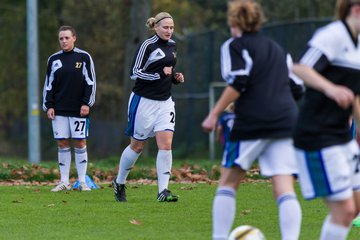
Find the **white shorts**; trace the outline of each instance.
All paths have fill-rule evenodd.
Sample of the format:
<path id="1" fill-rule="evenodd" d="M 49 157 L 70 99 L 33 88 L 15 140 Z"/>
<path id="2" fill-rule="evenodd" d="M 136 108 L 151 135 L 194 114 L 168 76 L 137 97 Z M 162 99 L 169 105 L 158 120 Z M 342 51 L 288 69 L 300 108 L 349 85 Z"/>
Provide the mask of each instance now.
<path id="1" fill-rule="evenodd" d="M 133 93 L 131 93 L 128 106 L 128 125 L 125 132 L 127 136 L 130 136 L 137 140 L 146 140 L 147 138 L 155 136 L 155 133 L 159 131 L 174 131 L 175 125 L 175 105 L 171 97 L 168 100 L 162 101 L 148 99 L 137 95 Z"/>
<path id="2" fill-rule="evenodd" d="M 285 139 L 264 139 L 229 142 L 226 143 L 225 150 L 223 156 L 222 165 L 228 168 L 235 165 L 238 166 L 244 170 L 249 170 L 256 159 L 258 160 L 261 174 L 269 177 L 277 175 L 294 175 L 298 173 L 295 151 L 292 140 L 293 139 L 287 138 Z"/>
<path id="3" fill-rule="evenodd" d="M 347 199 L 352 196 L 353 191 L 360 191 L 360 173 L 359 169 L 360 165 L 359 158 L 359 147 L 355 140 L 353 140 L 348 143 L 324 148 L 318 151 L 305 151 L 298 149 L 296 150 L 299 168 L 299 177 L 302 193 L 305 199 L 310 199 L 318 197 L 323 197 L 330 201 L 338 201 Z"/>
<path id="4" fill-rule="evenodd" d="M 54 139 L 58 140 L 71 138 L 74 139 L 85 139 L 88 137 L 88 133 L 90 122 L 89 118 L 66 117 L 64 116 L 55 116 L 54 120 L 52 120 L 52 125 L 53 129 Z"/>

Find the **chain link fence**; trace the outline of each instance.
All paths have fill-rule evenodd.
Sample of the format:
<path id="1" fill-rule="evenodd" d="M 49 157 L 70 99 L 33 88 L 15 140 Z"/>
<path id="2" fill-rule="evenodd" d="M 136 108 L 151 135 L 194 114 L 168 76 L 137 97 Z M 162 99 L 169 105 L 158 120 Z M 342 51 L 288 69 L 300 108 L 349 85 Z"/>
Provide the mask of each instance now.
<path id="1" fill-rule="evenodd" d="M 219 56 L 221 43 L 229 37 L 228 29 L 190 34 L 183 37 L 175 37 L 178 48 L 178 58 L 177 71 L 184 72 L 186 83 L 173 86 L 173 97 L 176 109 L 176 129 L 173 144 L 173 152 L 175 158 L 209 157 L 209 139 L 208 134 L 203 132 L 200 125 L 209 110 L 209 87 L 211 83 L 222 81 L 220 73 Z M 129 141 L 125 139 L 124 131 L 126 126 L 120 126 L 119 119 L 105 120 L 96 115 L 91 120 L 90 133 L 88 144 L 89 156 L 94 159 L 105 158 L 120 155 L 125 146 Z M 292 54 L 294 59 L 298 58 L 307 41 L 318 27 L 328 23 L 331 19 L 312 19 L 303 21 L 271 24 L 266 25 L 262 31 L 271 37 Z M 27 151 L 27 134 L 27 123 L 19 121 L 12 128 L 6 129 L 4 136 L 0 136 L 2 145 L 0 153 L 12 156 L 26 157 Z M 43 160 L 56 158 L 56 144 L 52 137 L 51 124 L 42 113 L 41 122 L 41 144 Z M 149 140 L 148 153 L 155 157 L 157 149 L 154 140 Z M 218 149 L 216 157 L 220 157 L 222 147 L 218 144 L 214 147 Z M 215 92 L 215 99 L 220 95 L 222 88 L 217 88 Z M 126 102 L 118 104 L 128 104 Z"/>

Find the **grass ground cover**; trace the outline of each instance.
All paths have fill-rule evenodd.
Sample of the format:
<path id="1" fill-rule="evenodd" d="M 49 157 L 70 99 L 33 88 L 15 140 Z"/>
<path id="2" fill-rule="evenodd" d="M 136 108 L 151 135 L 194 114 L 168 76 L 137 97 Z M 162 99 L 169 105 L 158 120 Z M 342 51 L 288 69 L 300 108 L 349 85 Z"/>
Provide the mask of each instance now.
<path id="1" fill-rule="evenodd" d="M 101 184 L 102 188 L 87 192 L 74 191 L 55 193 L 50 192 L 51 186 L 0 186 L 0 239 L 102 239 L 146 240 L 165 239 L 192 239 L 196 240 L 211 239 L 211 210 L 216 184 L 193 183 L 195 184 L 171 184 L 171 190 L 180 195 L 180 200 L 176 203 L 158 203 L 156 199 L 157 185 L 132 184 L 128 186 L 128 203 L 119 203 L 114 201 L 112 189 L 108 184 Z M 280 234 L 278 229 L 277 210 L 276 203 L 272 200 L 271 185 L 267 182 L 259 182 L 255 183 L 245 183 L 241 185 L 237 195 L 237 211 L 235 225 L 249 224 L 259 227 L 264 233 L 268 240 L 280 239 Z M 301 239 L 305 240 L 318 239 L 322 221 L 326 214 L 326 210 L 321 200 L 309 201 L 301 201 L 303 212 L 303 222 Z M 360 229 L 352 229 L 349 239 L 359 239 Z"/>
<path id="2" fill-rule="evenodd" d="M 0 158 L 0 181 L 22 180 L 28 182 L 32 182 L 57 181 L 59 178 L 58 161 L 44 161 L 37 165 L 29 163 L 22 159 Z M 172 175 L 172 179 L 177 181 L 186 180 L 194 181 L 203 180 L 218 180 L 220 173 L 220 167 L 217 161 L 211 161 L 207 160 L 188 160 L 174 161 Z M 88 169 L 87 173 L 97 182 L 110 181 L 117 175 L 119 160 L 118 158 L 110 158 L 96 161 L 90 161 L 88 165 Z M 128 179 L 157 179 L 155 165 L 155 159 L 141 157 L 130 173 Z M 70 172 L 70 176 L 74 178 L 78 176 L 75 168 L 75 164 L 72 164 Z"/>

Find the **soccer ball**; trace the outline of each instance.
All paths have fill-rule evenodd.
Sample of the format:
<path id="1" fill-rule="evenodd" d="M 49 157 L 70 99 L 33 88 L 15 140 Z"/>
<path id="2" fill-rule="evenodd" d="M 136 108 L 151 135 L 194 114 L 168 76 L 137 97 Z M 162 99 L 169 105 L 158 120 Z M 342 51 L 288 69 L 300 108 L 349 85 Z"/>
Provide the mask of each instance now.
<path id="1" fill-rule="evenodd" d="M 228 240 L 265 240 L 265 237 L 261 231 L 257 228 L 252 226 L 246 225 L 241 225 L 243 226 L 236 227 L 230 234 Z"/>

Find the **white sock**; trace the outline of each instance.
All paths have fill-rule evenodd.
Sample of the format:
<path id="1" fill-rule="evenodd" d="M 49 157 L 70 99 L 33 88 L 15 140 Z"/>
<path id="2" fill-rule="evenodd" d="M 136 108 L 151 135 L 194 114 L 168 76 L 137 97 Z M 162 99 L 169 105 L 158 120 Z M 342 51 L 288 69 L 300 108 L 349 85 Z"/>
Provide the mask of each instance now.
<path id="1" fill-rule="evenodd" d="M 85 182 L 85 178 L 87 169 L 88 159 L 86 146 L 82 148 L 75 148 L 75 159 L 79 182 Z"/>
<path id="2" fill-rule="evenodd" d="M 71 151 L 70 147 L 66 148 L 58 148 L 58 158 L 60 173 L 61 180 L 59 181 L 66 183 L 64 184 L 69 184 L 69 177 L 71 162 Z"/>
<path id="3" fill-rule="evenodd" d="M 214 200 L 213 205 L 213 217 L 212 215 L 213 223 L 213 240 L 227 240 L 233 224 L 235 216 L 236 206 L 236 193 L 234 189 L 230 187 L 224 187 L 218 187 Z"/>
<path id="4" fill-rule="evenodd" d="M 320 240 L 346 240 L 348 234 L 350 229 L 350 226 L 348 227 L 343 226 L 332 223 L 331 220 L 330 215 L 327 215 L 323 224 L 321 232 Z"/>
<path id="5" fill-rule="evenodd" d="M 125 184 L 126 180 L 131 169 L 132 169 L 141 153 L 138 153 L 134 151 L 130 148 L 130 145 L 128 145 L 124 150 L 121 156 L 119 165 L 119 169 L 117 177 L 116 182 L 120 184 Z"/>
<path id="6" fill-rule="evenodd" d="M 282 240 L 295 240 L 299 239 L 301 224 L 302 215 L 301 208 L 295 193 L 293 192 L 287 192 L 289 193 L 284 193 L 278 197 L 277 202 L 279 210 L 279 221 Z"/>
<path id="7" fill-rule="evenodd" d="M 157 173 L 158 179 L 158 185 L 159 193 L 168 188 L 169 181 L 171 173 L 172 161 L 172 151 L 170 150 L 159 150 L 157 155 L 156 164 Z"/>

